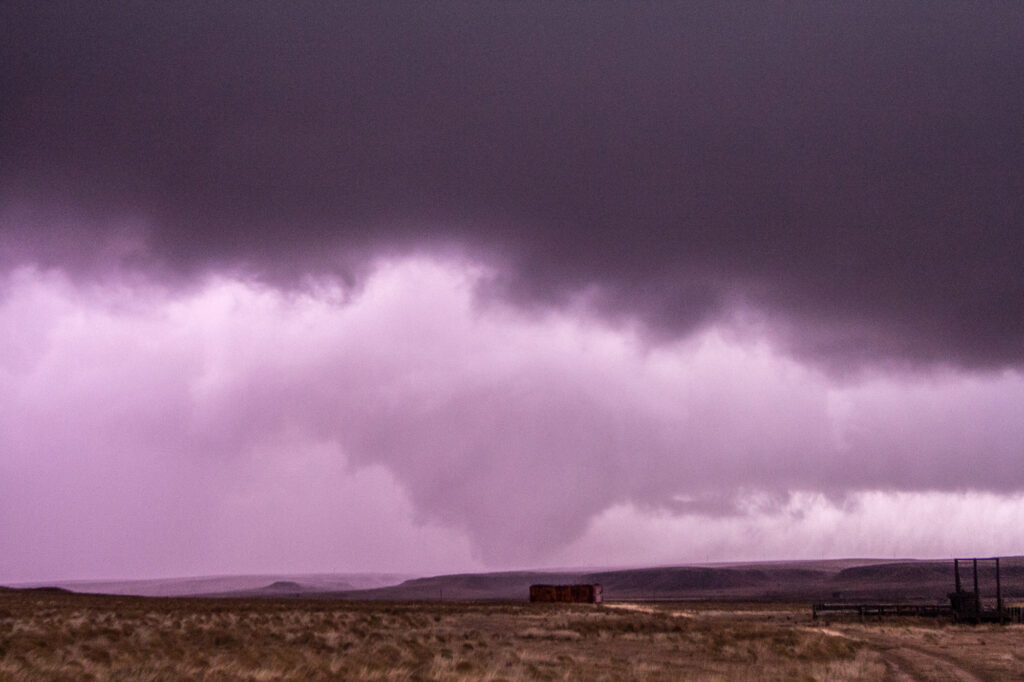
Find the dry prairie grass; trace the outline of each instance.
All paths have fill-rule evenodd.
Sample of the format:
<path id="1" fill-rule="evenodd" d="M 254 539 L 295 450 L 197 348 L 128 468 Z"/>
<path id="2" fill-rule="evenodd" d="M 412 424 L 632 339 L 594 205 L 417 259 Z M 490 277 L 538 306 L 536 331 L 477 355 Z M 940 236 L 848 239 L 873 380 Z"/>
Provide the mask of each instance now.
<path id="1" fill-rule="evenodd" d="M 858 638 L 811 626 L 808 610 L 697 609 L 683 619 L 672 607 L 630 610 L 580 605 L 533 605 L 522 603 L 377 603 L 283 600 L 205 600 L 108 597 L 32 592 L 0 592 L 0 678 L 14 680 L 185 679 L 214 680 L 341 679 L 434 680 L 476 679 L 603 680 L 829 680 L 882 679 L 893 666 L 879 647 Z"/>

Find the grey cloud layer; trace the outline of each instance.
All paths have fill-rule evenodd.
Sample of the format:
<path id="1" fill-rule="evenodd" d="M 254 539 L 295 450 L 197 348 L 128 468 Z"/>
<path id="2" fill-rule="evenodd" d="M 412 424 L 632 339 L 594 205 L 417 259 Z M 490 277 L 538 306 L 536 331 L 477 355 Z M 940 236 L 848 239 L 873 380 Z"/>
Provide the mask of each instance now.
<path id="1" fill-rule="evenodd" d="M 339 561 L 398 561 L 403 552 L 430 565 L 444 565 L 441 546 L 468 557 L 451 533 L 464 533 L 477 557 L 493 566 L 541 563 L 587 532 L 588 525 L 616 504 L 671 515 L 727 518 L 754 495 L 784 502 L 789 491 L 820 491 L 836 500 L 863 490 L 1019 492 L 1024 485 L 1024 379 L 1015 371 L 986 377 L 888 378 L 842 387 L 759 344 L 737 344 L 712 333 L 646 353 L 629 335 L 560 315 L 534 319 L 498 306 L 485 310 L 473 306 L 471 274 L 434 264 L 405 261 L 379 270 L 359 297 L 342 306 L 326 296 L 289 295 L 235 281 L 215 281 L 187 295 L 142 288 L 77 290 L 62 277 L 28 271 L 17 274 L 0 309 L 0 375 L 0 541 L 10 566 L 66 563 L 96 576 L 98 564 L 114 572 L 119 558 L 141 573 L 202 570 L 211 555 L 227 566 L 272 567 L 275 552 L 323 566 Z M 396 508 L 450 532 L 412 532 Z M 352 480 L 348 465 L 358 472 L 383 467 L 393 478 Z M 786 537 L 752 542 L 747 551 L 786 545 Z M 177 555 L 186 546 L 191 566 Z"/>
<path id="2" fill-rule="evenodd" d="M 1024 8 L 1018 3 L 505 3 L 5 3 L 0 10 L 2 110 L 0 193 L 5 209 L 0 242 L 4 262 L 30 260 L 86 269 L 123 261 L 171 275 L 239 265 L 280 278 L 339 266 L 358 275 L 359 253 L 459 244 L 504 267 L 504 294 L 524 301 L 554 302 L 585 288 L 605 313 L 637 315 L 656 333 L 676 335 L 740 308 L 760 310 L 797 351 L 817 357 L 884 357 L 993 366 L 1020 363 L 1024 349 L 1024 133 Z M 143 240 L 138 248 L 110 247 L 127 237 Z"/>

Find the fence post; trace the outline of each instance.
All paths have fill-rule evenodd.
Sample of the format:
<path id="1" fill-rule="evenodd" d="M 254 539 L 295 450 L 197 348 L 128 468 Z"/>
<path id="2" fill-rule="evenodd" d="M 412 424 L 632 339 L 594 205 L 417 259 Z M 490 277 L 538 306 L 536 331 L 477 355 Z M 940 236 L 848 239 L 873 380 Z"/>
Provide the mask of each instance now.
<path id="1" fill-rule="evenodd" d="M 1004 623 L 1003 604 L 1001 589 L 1001 579 L 1000 560 L 997 556 L 995 559 L 996 571 L 996 583 L 997 605 L 997 611 L 1000 625 Z"/>
<path id="2" fill-rule="evenodd" d="M 981 615 L 981 602 L 980 597 L 978 575 L 977 558 L 972 559 L 973 565 L 973 581 L 975 605 L 975 616 L 974 620 L 975 624 L 980 623 Z"/>

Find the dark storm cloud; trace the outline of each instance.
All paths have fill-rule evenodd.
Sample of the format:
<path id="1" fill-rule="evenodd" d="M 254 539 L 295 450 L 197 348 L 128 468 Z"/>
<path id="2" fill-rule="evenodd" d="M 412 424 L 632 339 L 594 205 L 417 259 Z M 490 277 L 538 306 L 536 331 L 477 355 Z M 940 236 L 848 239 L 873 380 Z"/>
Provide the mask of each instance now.
<path id="1" fill-rule="evenodd" d="M 4 208 L 0 247 L 13 259 L 97 266 L 119 258 L 181 274 L 230 264 L 290 276 L 368 251 L 460 245 L 503 265 L 506 295 L 548 303 L 586 289 L 607 314 L 635 313 L 657 333 L 681 333 L 739 308 L 761 310 L 802 354 L 846 357 L 873 356 L 977 365 L 1018 364 L 1024 349 L 1024 6 L 1018 3 L 347 3 L 5 3 L 0 10 L 3 100 L 0 190 Z M 135 220 L 144 250 L 112 248 Z"/>

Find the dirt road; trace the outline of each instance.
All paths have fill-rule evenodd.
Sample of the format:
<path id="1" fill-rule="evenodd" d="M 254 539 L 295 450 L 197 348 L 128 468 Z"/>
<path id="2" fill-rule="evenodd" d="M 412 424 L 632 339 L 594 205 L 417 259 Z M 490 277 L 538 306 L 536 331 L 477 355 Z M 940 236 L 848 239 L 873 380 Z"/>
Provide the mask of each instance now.
<path id="1" fill-rule="evenodd" d="M 1024 626 L 1008 626 L 988 625 L 978 626 L 956 625 L 933 621 L 913 622 L 892 620 L 878 623 L 834 623 L 830 625 L 794 625 L 801 629 L 857 642 L 876 653 L 886 670 L 885 679 L 889 682 L 925 681 L 954 682 L 1024 681 Z M 738 611 L 676 610 L 636 604 L 613 604 L 614 608 L 653 612 L 658 611 L 689 619 L 736 618 Z M 751 617 L 777 618 L 780 614 L 793 612 L 743 611 Z"/>
<path id="2" fill-rule="evenodd" d="M 860 642 L 878 653 L 887 668 L 886 679 L 892 682 L 922 681 L 957 682 L 980 682 L 992 680 L 1024 680 L 1024 634 L 1019 628 L 954 626 L 926 627 L 859 624 L 810 628 L 819 632 Z M 1020 643 L 1015 653 L 1005 654 L 1014 650 L 1014 643 Z"/>

